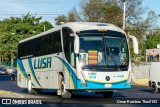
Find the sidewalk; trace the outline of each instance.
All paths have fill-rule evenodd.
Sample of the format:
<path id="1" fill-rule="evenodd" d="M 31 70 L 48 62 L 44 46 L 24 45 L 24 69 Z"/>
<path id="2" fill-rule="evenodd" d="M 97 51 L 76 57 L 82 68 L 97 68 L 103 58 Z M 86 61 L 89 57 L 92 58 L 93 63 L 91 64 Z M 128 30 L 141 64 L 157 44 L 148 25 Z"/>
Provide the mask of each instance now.
<path id="1" fill-rule="evenodd" d="M 149 86 L 148 83 L 149 79 L 136 79 L 136 82 L 132 84 L 135 85 L 145 86 Z"/>
<path id="2" fill-rule="evenodd" d="M 5 98 L 7 97 L 12 98 L 23 98 L 23 96 L 17 93 L 16 93 L 9 91 L 4 90 L 0 90 L 0 98 L 6 97 Z"/>

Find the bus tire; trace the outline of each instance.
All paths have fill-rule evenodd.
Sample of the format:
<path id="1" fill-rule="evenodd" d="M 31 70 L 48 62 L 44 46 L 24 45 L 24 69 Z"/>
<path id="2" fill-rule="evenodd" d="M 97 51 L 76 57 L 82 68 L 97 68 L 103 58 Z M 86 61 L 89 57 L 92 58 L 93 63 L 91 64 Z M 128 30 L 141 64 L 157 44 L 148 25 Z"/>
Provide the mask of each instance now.
<path id="1" fill-rule="evenodd" d="M 152 86 L 152 93 L 158 93 L 158 89 L 155 83 L 153 83 Z"/>
<path id="2" fill-rule="evenodd" d="M 59 78 L 60 82 L 59 80 L 60 84 L 60 88 L 59 86 L 61 93 L 61 97 L 64 98 L 71 98 L 72 94 L 67 90 L 66 91 L 65 86 L 64 77 L 61 75 L 59 75 Z"/>
<path id="3" fill-rule="evenodd" d="M 28 93 L 31 94 L 38 94 L 39 90 L 33 89 L 32 87 L 32 83 L 30 79 L 28 79 L 27 84 Z"/>
<path id="4" fill-rule="evenodd" d="M 103 96 L 106 98 L 111 98 L 114 92 L 115 91 L 108 91 L 106 92 L 102 92 Z"/>

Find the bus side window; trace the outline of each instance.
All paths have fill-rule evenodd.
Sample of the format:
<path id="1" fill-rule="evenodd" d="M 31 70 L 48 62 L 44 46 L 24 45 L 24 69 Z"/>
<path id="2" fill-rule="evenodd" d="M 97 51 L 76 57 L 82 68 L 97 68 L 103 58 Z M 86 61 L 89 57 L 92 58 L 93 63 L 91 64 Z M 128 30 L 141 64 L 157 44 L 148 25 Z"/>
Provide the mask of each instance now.
<path id="1" fill-rule="evenodd" d="M 60 31 L 58 31 L 54 33 L 53 34 L 52 40 L 53 38 L 52 45 L 52 53 L 57 53 L 62 52 L 61 40 Z"/>
<path id="2" fill-rule="evenodd" d="M 43 55 L 51 54 L 52 52 L 52 39 L 53 33 L 51 33 L 49 34 L 44 36 L 43 39 Z"/>
<path id="3" fill-rule="evenodd" d="M 20 46 L 20 57 L 22 57 L 27 56 L 28 52 L 27 54 L 28 49 L 27 51 L 28 47 L 28 42 L 23 42 L 25 43 L 21 43 Z"/>
<path id="4" fill-rule="evenodd" d="M 35 51 L 34 46 L 35 48 L 34 44 L 34 40 L 30 40 L 29 42 L 28 40 L 28 55 L 32 56 L 33 58 L 34 54 L 34 49 Z"/>
<path id="5" fill-rule="evenodd" d="M 20 60 L 21 53 L 22 47 L 21 49 L 21 44 L 19 44 L 18 47 L 18 57 Z"/>
<path id="6" fill-rule="evenodd" d="M 38 37 L 40 38 L 36 38 L 35 41 L 35 56 L 41 56 L 42 54 L 42 37 Z"/>

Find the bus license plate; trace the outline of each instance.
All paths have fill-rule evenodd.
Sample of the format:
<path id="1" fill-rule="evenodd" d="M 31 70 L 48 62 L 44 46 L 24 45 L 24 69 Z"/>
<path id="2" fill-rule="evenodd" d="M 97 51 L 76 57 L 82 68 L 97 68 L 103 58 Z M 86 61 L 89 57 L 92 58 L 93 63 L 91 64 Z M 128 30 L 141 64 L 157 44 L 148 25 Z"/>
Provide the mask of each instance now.
<path id="1" fill-rule="evenodd" d="M 105 84 L 106 89 L 107 88 L 109 88 L 113 85 L 111 84 Z"/>

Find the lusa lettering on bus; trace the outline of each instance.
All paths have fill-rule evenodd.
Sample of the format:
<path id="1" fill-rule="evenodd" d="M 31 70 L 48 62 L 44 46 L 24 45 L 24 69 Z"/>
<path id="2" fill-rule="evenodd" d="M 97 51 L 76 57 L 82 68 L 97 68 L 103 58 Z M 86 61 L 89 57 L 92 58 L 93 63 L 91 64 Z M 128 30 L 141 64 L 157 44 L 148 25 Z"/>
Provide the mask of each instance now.
<path id="1" fill-rule="evenodd" d="M 44 58 L 34 59 L 34 69 L 40 69 L 47 68 L 51 68 L 52 57 L 46 57 L 48 58 Z"/>

